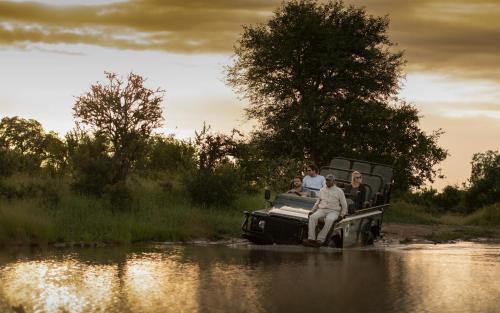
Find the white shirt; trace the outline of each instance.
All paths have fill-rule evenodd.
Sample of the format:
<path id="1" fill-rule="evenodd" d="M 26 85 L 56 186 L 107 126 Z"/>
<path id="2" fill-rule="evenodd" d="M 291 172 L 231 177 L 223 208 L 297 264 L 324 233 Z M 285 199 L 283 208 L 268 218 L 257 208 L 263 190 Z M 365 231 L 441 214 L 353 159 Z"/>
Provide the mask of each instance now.
<path id="1" fill-rule="evenodd" d="M 341 189 L 334 185 L 330 188 L 326 186 L 321 189 L 319 193 L 319 198 L 316 202 L 314 206 L 316 208 L 327 210 L 333 210 L 339 212 L 341 216 L 345 215 L 347 212 L 347 202 L 344 193 Z"/>
<path id="2" fill-rule="evenodd" d="M 316 190 L 320 190 L 321 188 L 325 186 L 326 182 L 325 178 L 323 176 L 319 175 L 314 176 L 314 177 L 308 175 L 303 178 L 303 187 L 306 188 L 311 188 Z"/>

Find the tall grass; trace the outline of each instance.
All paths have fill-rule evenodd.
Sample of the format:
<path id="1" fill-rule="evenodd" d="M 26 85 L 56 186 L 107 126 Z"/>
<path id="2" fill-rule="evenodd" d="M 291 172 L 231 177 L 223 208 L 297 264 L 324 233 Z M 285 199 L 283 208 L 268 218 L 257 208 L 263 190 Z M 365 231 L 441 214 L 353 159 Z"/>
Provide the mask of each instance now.
<path id="1" fill-rule="evenodd" d="M 409 203 L 402 200 L 398 200 L 393 202 L 390 206 L 384 213 L 384 221 L 387 222 L 397 223 L 420 224 L 434 224 L 439 223 L 438 218 L 425 210 L 425 207 L 418 205 Z"/>
<path id="2" fill-rule="evenodd" d="M 135 179 L 131 184 L 131 204 L 125 208 L 112 208 L 109 197 L 100 198 L 80 195 L 70 191 L 68 185 L 60 184 L 57 193 L 57 202 L 46 203 L 39 194 L 8 200 L 4 197 L 0 199 L 0 244 L 62 242 L 80 241 L 85 242 L 104 242 L 123 243 L 149 241 L 181 241 L 197 239 L 218 239 L 239 236 L 243 210 L 254 210 L 264 206 L 264 201 L 261 196 L 241 194 L 232 205 L 216 208 L 206 208 L 191 204 L 186 192 L 177 184 L 164 184 L 155 180 L 143 179 Z M 27 178 L 16 177 L 6 183 L 19 186 L 26 183 Z"/>
<path id="3" fill-rule="evenodd" d="M 80 195 L 70 190 L 69 184 L 62 179 L 23 176 L 18 175 L 2 181 L 0 187 L 0 245 L 11 244 L 39 244 L 57 242 L 101 242 L 124 243 L 152 241 L 184 241 L 198 239 L 210 239 L 214 240 L 239 236 L 243 210 L 249 211 L 265 207 L 265 202 L 261 195 L 240 194 L 232 205 L 208 208 L 193 204 L 180 181 L 176 177 L 135 178 L 127 183 L 131 192 L 126 207 L 114 207 L 109 197 L 96 197 Z M 469 215 L 441 214 L 435 211 L 429 212 L 428 208 L 401 200 L 395 200 L 384 214 L 384 222 L 416 224 L 444 224 L 457 226 L 461 232 L 450 235 L 457 236 L 489 234 L 500 235 L 500 202 L 483 208 Z"/>

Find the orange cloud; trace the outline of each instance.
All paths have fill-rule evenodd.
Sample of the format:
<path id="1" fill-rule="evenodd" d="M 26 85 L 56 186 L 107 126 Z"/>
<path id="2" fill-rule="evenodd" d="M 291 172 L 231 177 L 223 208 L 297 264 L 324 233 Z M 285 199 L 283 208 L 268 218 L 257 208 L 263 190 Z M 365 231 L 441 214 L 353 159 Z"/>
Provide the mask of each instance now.
<path id="1" fill-rule="evenodd" d="M 0 45 L 17 45 L 21 43 L 82 43 L 122 49 L 169 51 L 183 53 L 231 53 L 235 42 L 242 30 L 242 26 L 265 21 L 279 4 L 280 0 L 195 0 L 191 1 L 169 0 L 130 0 L 126 2 L 97 5 L 65 6 L 26 2 L 0 1 Z M 370 14 L 379 15 L 389 14 L 391 20 L 390 33 L 393 41 L 399 43 L 399 48 L 405 49 L 410 70 L 441 71 L 453 75 L 500 80 L 500 39 L 500 3 L 487 0 L 422 0 L 410 1 L 388 0 L 371 1 L 365 0 L 346 0 L 347 4 L 364 5 Z"/>
<path id="2" fill-rule="evenodd" d="M 144 50 L 160 50 L 178 52 L 230 52 L 243 24 L 251 24 L 263 19 L 263 12 L 270 12 L 276 4 L 269 1 L 209 1 L 178 1 L 136 0 L 130 2 L 88 6 L 53 6 L 34 3 L 0 2 L 0 23 L 4 23 L 0 30 L 0 43 L 11 44 L 22 42 L 65 43 L 81 43 L 120 48 Z"/>

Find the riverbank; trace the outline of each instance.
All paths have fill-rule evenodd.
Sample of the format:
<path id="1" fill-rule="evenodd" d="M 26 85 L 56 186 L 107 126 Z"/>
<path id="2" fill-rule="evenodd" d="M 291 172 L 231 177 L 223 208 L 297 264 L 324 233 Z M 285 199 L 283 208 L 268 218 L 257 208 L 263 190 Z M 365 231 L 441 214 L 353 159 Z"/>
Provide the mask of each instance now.
<path id="1" fill-rule="evenodd" d="M 479 242 L 488 241 L 500 243 L 500 234 L 498 229 L 492 229 L 469 226 L 463 226 L 436 224 L 431 225 L 419 224 L 409 224 L 385 223 L 382 229 L 382 233 L 379 241 L 385 244 L 389 244 L 430 243 L 448 243 L 458 241 L 474 241 Z"/>
<path id="2" fill-rule="evenodd" d="M 24 199 L 10 199 L 0 198 L 0 246 L 14 245 L 35 246 L 89 246 L 120 245 L 145 242 L 194 242 L 198 241 L 215 242 L 239 237 L 243 211 L 250 211 L 265 207 L 266 204 L 261 194 L 241 194 L 232 205 L 218 208 L 208 208 L 192 204 L 181 190 L 165 190 L 161 185 L 144 180 L 136 185 L 129 208 L 119 210 L 110 208 L 109 199 L 84 196 L 75 194 L 61 187 L 53 186 L 58 192 L 57 202 L 34 196 Z M 384 215 L 382 240 L 399 243 L 414 242 L 447 242 L 457 240 L 470 240 L 481 238 L 500 240 L 500 203 L 483 208 L 469 215 L 435 214 L 428 212 L 423 207 L 395 200 Z"/>

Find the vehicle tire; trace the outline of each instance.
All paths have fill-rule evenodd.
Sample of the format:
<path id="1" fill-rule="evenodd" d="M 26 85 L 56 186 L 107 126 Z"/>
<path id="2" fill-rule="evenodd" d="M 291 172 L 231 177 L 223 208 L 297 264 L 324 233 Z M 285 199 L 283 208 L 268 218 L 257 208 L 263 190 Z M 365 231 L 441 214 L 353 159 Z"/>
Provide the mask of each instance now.
<path id="1" fill-rule="evenodd" d="M 365 224 L 361 232 L 362 237 L 362 241 L 363 245 L 373 245 L 374 241 L 374 240 L 376 236 L 371 226 L 371 220 L 370 222 Z"/>

